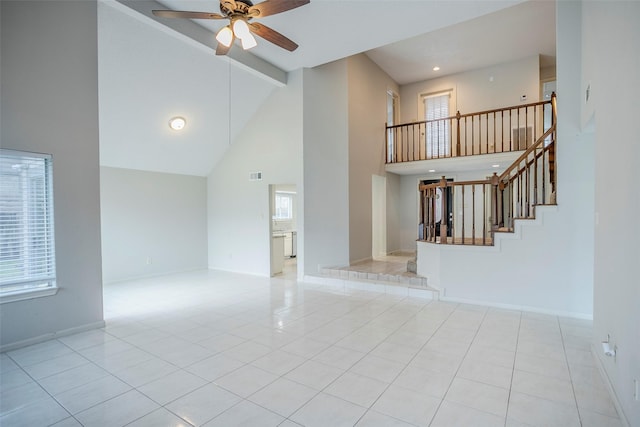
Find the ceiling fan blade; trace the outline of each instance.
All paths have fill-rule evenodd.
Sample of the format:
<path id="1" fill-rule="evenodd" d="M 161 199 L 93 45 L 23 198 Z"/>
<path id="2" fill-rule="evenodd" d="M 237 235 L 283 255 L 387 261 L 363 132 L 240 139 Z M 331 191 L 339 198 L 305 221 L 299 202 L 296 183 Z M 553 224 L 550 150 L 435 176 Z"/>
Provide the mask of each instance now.
<path id="1" fill-rule="evenodd" d="M 223 43 L 218 43 L 217 46 L 216 51 L 216 55 L 219 56 L 227 55 L 227 54 L 233 45 L 233 43 L 228 46 L 228 47 L 222 44 Z"/>
<path id="2" fill-rule="evenodd" d="M 250 23 L 249 26 L 250 30 L 255 34 L 266 40 L 279 46 L 289 51 L 293 51 L 297 49 L 298 45 L 294 42 L 285 36 L 278 32 L 262 24 L 258 23 Z"/>
<path id="3" fill-rule="evenodd" d="M 156 16 L 166 18 L 176 18 L 199 19 L 224 19 L 225 17 L 217 13 L 203 12 L 182 11 L 166 10 L 152 10 L 152 13 Z"/>
<path id="4" fill-rule="evenodd" d="M 310 0 L 266 0 L 249 8 L 248 15 L 252 17 L 263 17 L 272 15 L 287 11 L 310 3 Z"/>

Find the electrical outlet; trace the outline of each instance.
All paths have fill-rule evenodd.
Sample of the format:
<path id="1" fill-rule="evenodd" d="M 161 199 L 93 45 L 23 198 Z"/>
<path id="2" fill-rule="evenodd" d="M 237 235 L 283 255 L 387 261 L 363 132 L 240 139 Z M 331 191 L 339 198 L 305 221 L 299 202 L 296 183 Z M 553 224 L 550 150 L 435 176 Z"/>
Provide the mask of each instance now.
<path id="1" fill-rule="evenodd" d="M 152 263 L 152 259 L 149 255 L 146 259 L 146 265 L 151 265 Z"/>

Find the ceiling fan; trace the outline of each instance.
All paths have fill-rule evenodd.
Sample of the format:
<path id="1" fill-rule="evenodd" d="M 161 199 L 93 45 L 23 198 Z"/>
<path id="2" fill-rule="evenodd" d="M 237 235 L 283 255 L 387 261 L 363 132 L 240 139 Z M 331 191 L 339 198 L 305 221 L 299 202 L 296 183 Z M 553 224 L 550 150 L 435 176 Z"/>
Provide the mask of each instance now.
<path id="1" fill-rule="evenodd" d="M 226 55 L 232 46 L 235 39 L 240 39 L 243 49 L 247 50 L 257 45 L 254 34 L 280 47 L 290 51 L 297 49 L 298 45 L 294 42 L 280 33 L 263 24 L 249 21 L 255 18 L 260 18 L 280 13 L 308 4 L 311 0 L 266 0 L 255 5 L 249 0 L 220 0 L 220 13 L 165 10 L 153 10 L 152 12 L 155 16 L 167 18 L 210 19 L 210 20 L 229 19 L 230 23 L 217 32 L 216 39 L 218 43 L 215 55 Z"/>

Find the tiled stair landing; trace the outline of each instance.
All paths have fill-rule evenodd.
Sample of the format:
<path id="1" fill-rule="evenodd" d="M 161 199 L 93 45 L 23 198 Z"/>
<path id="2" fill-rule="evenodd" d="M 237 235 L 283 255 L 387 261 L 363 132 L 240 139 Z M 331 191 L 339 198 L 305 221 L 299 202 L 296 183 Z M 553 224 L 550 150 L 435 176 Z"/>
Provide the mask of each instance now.
<path id="1" fill-rule="evenodd" d="M 435 299 L 439 299 L 439 291 L 428 286 L 427 279 L 407 270 L 407 263 L 415 259 L 415 254 L 404 253 L 386 256 L 373 260 L 361 261 L 345 267 L 322 268 L 316 283 L 341 288 L 371 291 L 397 295 Z"/>

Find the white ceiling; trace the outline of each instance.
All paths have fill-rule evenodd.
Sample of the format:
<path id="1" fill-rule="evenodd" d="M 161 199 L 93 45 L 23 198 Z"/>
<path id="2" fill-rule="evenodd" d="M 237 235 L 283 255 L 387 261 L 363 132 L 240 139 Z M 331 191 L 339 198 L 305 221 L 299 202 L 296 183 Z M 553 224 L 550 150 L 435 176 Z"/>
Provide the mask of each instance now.
<path id="1" fill-rule="evenodd" d="M 229 144 L 275 87 L 273 81 L 242 70 L 224 57 L 216 57 L 211 47 L 206 47 L 112 0 L 102 0 L 99 5 L 99 55 L 101 164 L 107 166 L 206 176 L 221 157 Z M 301 47 L 291 53 L 258 38 L 258 45 L 250 53 L 286 71 L 320 65 L 364 51 L 400 84 L 434 77 L 432 67 L 436 62 L 442 69 L 438 76 L 514 60 L 537 53 L 555 57 L 555 3 L 551 1 L 489 0 L 432 1 L 428 0 L 311 0 L 310 4 L 278 15 L 262 18 L 262 22 L 297 42 Z M 161 0 L 165 7 L 178 10 L 218 11 L 218 0 Z M 167 122 L 174 115 L 186 116 L 188 122 L 184 132 L 176 133 L 169 129 Z M 225 21 L 197 21 L 209 30 L 211 39 Z"/>

